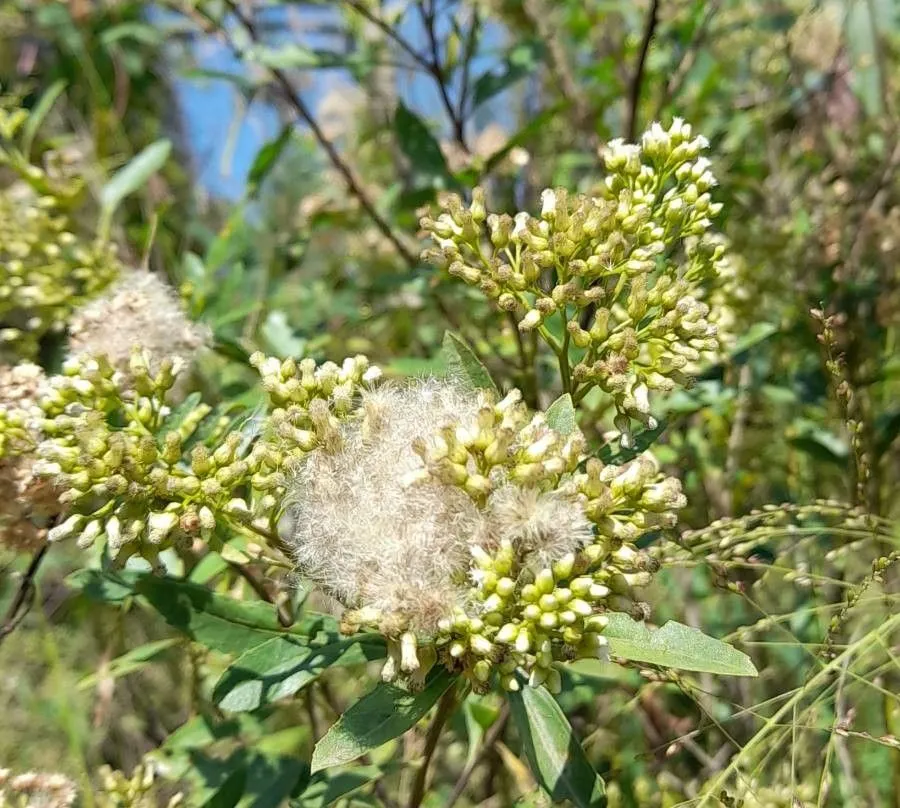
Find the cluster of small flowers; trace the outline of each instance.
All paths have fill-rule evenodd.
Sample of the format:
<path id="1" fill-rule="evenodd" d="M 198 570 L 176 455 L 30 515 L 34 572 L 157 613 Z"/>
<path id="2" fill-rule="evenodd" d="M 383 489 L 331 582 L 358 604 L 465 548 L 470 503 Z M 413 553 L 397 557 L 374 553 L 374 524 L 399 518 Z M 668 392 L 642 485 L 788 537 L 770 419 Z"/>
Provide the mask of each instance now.
<path id="1" fill-rule="evenodd" d="M 213 454 L 199 441 L 186 453 L 186 446 L 210 413 L 210 406 L 199 402 L 173 411 L 165 402 L 181 364 L 172 359 L 161 361 L 156 375 L 149 371 L 150 360 L 142 351 L 133 352 L 128 375 L 118 372 L 105 357 L 67 360 L 63 374 L 49 378 L 47 393 L 37 402 L 42 414 L 36 472 L 51 480 L 69 517 L 48 532 L 51 542 L 77 535 L 79 546 L 87 547 L 104 535 L 111 554 L 123 560 L 136 553 L 153 562 L 162 549 L 198 538 L 213 540 L 217 512 L 230 512 L 231 491 L 250 476 L 250 468 L 240 456 L 240 434 L 228 434 Z M 208 428 L 222 432 L 228 421 L 214 423 Z"/>
<path id="2" fill-rule="evenodd" d="M 79 232 L 68 212 L 77 204 L 79 185 L 54 176 L 50 171 L 30 163 L 26 155 L 13 145 L 29 118 L 29 112 L 0 98 L 0 130 L 5 144 L 0 149 L 0 166 L 9 167 L 13 176 L 19 177 L 0 190 L 0 264 L 4 269 L 0 290 L 0 358 L 8 362 L 35 358 L 41 337 L 49 333 L 62 333 L 72 312 L 110 283 L 119 273 L 121 268 L 114 245 L 90 233 Z"/>
<path id="3" fill-rule="evenodd" d="M 726 250 L 713 236 L 710 217 L 718 213 L 722 205 L 712 202 L 710 192 L 715 183 L 708 160 L 699 154 L 708 145 L 702 136 L 692 137 L 691 127 L 677 118 L 667 130 L 654 123 L 638 145 L 610 141 L 603 156 L 608 174 L 594 196 L 569 196 L 564 189 L 544 190 L 540 216 L 522 212 L 515 216 L 487 214 L 483 190 L 476 188 L 468 208 L 455 194 L 443 198 L 443 212 L 435 219 L 426 216 L 421 223 L 438 247 L 425 252 L 426 259 L 485 292 L 500 308 L 514 313 L 521 331 L 537 329 L 559 355 L 568 357 L 572 345 L 578 353 L 572 372 L 572 381 L 585 389 L 598 385 L 611 396 L 621 416 L 649 423 L 648 391 L 689 384 L 688 368 L 704 352 L 718 349 L 716 330 L 702 301 L 705 283 L 715 277 Z M 548 319 L 558 316 L 563 343 L 547 327 Z"/>
<path id="4" fill-rule="evenodd" d="M 120 270 L 114 246 L 100 241 L 81 240 L 73 233 L 67 216 L 59 210 L 59 201 L 51 195 L 39 195 L 23 182 L 0 191 L 0 263 L 5 268 L 0 288 L 0 354 L 8 359 L 32 358 L 36 355 L 40 339 L 49 332 L 62 333 L 72 311 L 112 281 Z"/>
<path id="5" fill-rule="evenodd" d="M 97 772 L 101 790 L 95 794 L 95 804 L 100 808 L 157 808 L 163 804 L 160 800 L 157 787 L 156 769 L 152 763 L 142 763 L 135 767 L 130 778 L 119 771 L 113 770 L 106 765 Z M 179 792 L 164 803 L 166 808 L 175 808 L 183 803 L 184 797 Z"/>
<path id="6" fill-rule="evenodd" d="M 170 406 L 184 398 L 183 373 L 207 339 L 206 330 L 190 322 L 172 290 L 151 273 L 131 272 L 103 294 L 76 310 L 71 320 L 72 335 L 63 374 L 46 379 L 41 368 L 24 363 L 0 372 L 0 485 L 12 504 L 3 514 L 0 541 L 15 551 L 33 550 L 46 538 L 57 539 L 77 534 L 85 547 L 104 534 L 113 553 L 125 559 L 143 543 L 153 545 L 149 558 L 174 541 L 197 535 L 210 538 L 214 524 L 209 508 L 225 495 L 208 479 L 199 494 L 193 487 L 200 483 L 186 468 L 203 468 L 209 476 L 239 479 L 242 474 L 220 468 L 232 464 L 233 456 L 209 469 L 203 458 L 204 447 L 193 447 L 190 465 L 182 462 L 182 444 L 210 411 L 206 404 L 173 412 Z M 47 532 L 46 525 L 68 511 L 68 519 Z M 225 443 L 233 455 L 240 440 L 230 437 Z M 159 353 L 151 354 L 136 346 L 148 344 Z"/>
<path id="7" fill-rule="evenodd" d="M 126 368 L 104 356 L 72 356 L 65 362 L 62 374 L 45 379 L 39 368 L 21 365 L 0 376 L 0 481 L 21 505 L 22 513 L 7 511 L 3 522 L 3 544 L 17 548 L 75 537 L 82 548 L 104 538 L 111 556 L 121 562 L 137 554 L 154 564 L 162 550 L 190 546 L 196 539 L 218 547 L 218 521 L 271 536 L 284 495 L 285 471 L 314 448 L 333 445 L 340 415 L 348 413 L 357 390 L 380 374 L 364 357 L 349 358 L 342 366 L 254 357 L 273 406 L 264 429 L 251 417 L 237 427 L 228 417 L 212 415 L 209 405 L 193 399 L 173 408 L 171 392 L 186 361 L 179 357 L 160 360 L 135 347 Z M 47 532 L 47 517 L 63 513 L 66 518 Z M 34 518 L 41 504 L 41 520 Z"/>
<path id="8" fill-rule="evenodd" d="M 29 772 L 13 776 L 9 769 L 0 769 L 0 808 L 68 808 L 74 804 L 77 794 L 74 783 L 67 777 L 61 774 L 41 772 Z"/>
<path id="9" fill-rule="evenodd" d="M 514 392 L 498 403 L 488 391 L 469 392 L 444 381 L 424 380 L 404 388 L 386 387 L 362 392 L 360 405 L 342 420 L 333 442 L 310 451 L 298 466 L 288 493 L 292 516 L 285 537 L 302 572 L 345 605 L 344 630 L 376 629 L 388 639 L 388 658 L 382 673 L 387 681 L 402 676 L 414 687 L 437 661 L 464 674 L 479 691 L 488 687 L 496 672 L 503 687 L 518 688 L 517 672 L 529 674 L 531 682 L 557 688 L 560 679 L 552 663 L 602 653 L 606 608 L 635 609 L 630 587 L 647 583 L 656 564 L 630 543 L 646 532 L 674 525 L 674 511 L 685 504 L 677 480 L 661 480 L 657 465 L 645 455 L 624 466 L 604 466 L 594 459 L 578 472 L 584 441 L 576 429 L 564 435 L 550 427 L 545 414 L 530 415 Z"/>
<path id="10" fill-rule="evenodd" d="M 471 548 L 474 566 L 470 574 L 474 584 L 465 607 L 457 607 L 451 617 L 442 619 L 436 639 L 440 658 L 452 667 L 459 664 L 477 687 L 484 687 L 497 669 L 503 688 L 519 689 L 518 671 L 528 673 L 530 685 L 544 684 L 555 692 L 561 683 L 554 662 L 603 655 L 606 644 L 601 632 L 607 623 L 603 612 L 612 607 L 646 617 L 643 606 L 634 602 L 631 588 L 648 584 L 658 562 L 636 550 L 632 542 L 648 532 L 675 526 L 675 513 L 686 501 L 675 478 L 661 478 L 656 462 L 646 454 L 627 464 L 605 466 L 594 458 L 587 461 L 584 471 L 561 476 L 550 490 L 540 493 L 526 482 L 525 487 L 507 486 L 487 501 L 487 533 L 477 537 Z"/>
<path id="11" fill-rule="evenodd" d="M 298 362 L 291 358 L 281 360 L 256 352 L 249 360 L 260 374 L 262 386 L 268 398 L 268 428 L 260 447 L 263 469 L 252 479 L 257 490 L 283 492 L 285 483 L 283 472 L 288 471 L 309 452 L 320 447 L 331 451 L 340 445 L 340 420 L 350 414 L 360 391 L 381 377 L 381 371 L 362 355 L 346 358 L 340 366 L 329 361 L 319 365 L 308 357 Z"/>
<path id="12" fill-rule="evenodd" d="M 574 471 L 584 447 L 583 437 L 578 431 L 567 437 L 550 428 L 545 413 L 530 414 L 523 403 L 520 391 L 514 390 L 497 404 L 485 403 L 470 422 L 462 421 L 444 426 L 437 435 L 416 441 L 413 448 L 425 463 L 421 475 L 430 475 L 444 484 L 460 486 L 481 505 L 497 487 L 498 480 L 509 480 L 517 484 L 546 489 L 555 488 L 563 474 Z"/>
<path id="13" fill-rule="evenodd" d="M 0 520 L 0 545 L 16 552 L 32 552 L 46 539 L 46 523 L 59 509 L 59 502 L 53 487 L 35 473 L 35 448 L 39 439 L 33 424 L 36 402 L 41 396 L 46 380 L 41 367 L 24 363 L 13 367 L 0 367 L 0 495 L 4 504 Z"/>

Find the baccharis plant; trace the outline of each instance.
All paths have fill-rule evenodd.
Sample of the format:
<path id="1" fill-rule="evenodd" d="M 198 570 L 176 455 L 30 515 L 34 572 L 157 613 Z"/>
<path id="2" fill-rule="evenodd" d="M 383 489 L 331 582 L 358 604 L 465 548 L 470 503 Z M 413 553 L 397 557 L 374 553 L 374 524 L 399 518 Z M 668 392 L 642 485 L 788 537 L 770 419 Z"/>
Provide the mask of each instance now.
<path id="1" fill-rule="evenodd" d="M 476 188 L 468 205 L 457 195 L 446 195 L 438 218 L 424 217 L 421 223 L 436 242 L 425 258 L 479 289 L 501 309 L 513 313 L 522 332 L 537 330 L 559 359 L 563 387 L 577 402 L 597 385 L 612 399 L 618 412 L 616 424 L 628 441 L 631 419 L 653 426 L 649 397 L 650 390 L 669 391 L 690 381 L 690 367 L 706 352 L 719 348 L 705 297 L 725 258 L 725 246 L 712 228 L 712 219 L 722 207 L 710 196 L 716 181 L 702 152 L 708 143 L 679 118 L 667 129 L 653 123 L 638 145 L 612 140 L 602 154 L 608 175 L 593 194 L 570 195 L 565 188 L 543 190 L 541 212 L 488 213 L 483 189 Z"/>
<path id="2" fill-rule="evenodd" d="M 122 271 L 115 244 L 76 224 L 81 186 L 76 180 L 55 176 L 48 168 L 35 165 L 21 149 L 20 140 L 29 118 L 28 112 L 7 98 L 0 98 L 0 170 L 11 173 L 16 179 L 0 190 L 0 265 L 4 269 L 0 278 L 0 361 L 7 363 L 36 358 L 41 340 L 49 335 L 63 336 L 71 313 L 85 302 L 102 291 Z"/>
<path id="3" fill-rule="evenodd" d="M 215 410 L 176 382 L 207 339 L 204 329 L 189 322 L 174 293 L 153 275 L 132 273 L 67 316 L 70 350 L 61 373 L 48 377 L 28 365 L 4 371 L 0 412 L 0 452 L 24 496 L 35 487 L 53 495 L 16 515 L 13 535 L 22 537 L 25 523 L 52 542 L 72 538 L 81 548 L 101 548 L 114 569 L 137 555 L 161 571 L 165 553 L 189 559 L 206 550 L 221 551 L 240 534 L 322 589 L 340 604 L 343 633 L 378 633 L 383 639 L 382 678 L 407 692 L 440 695 L 428 687 L 439 673 L 479 692 L 561 687 L 560 665 L 575 659 L 617 656 L 657 660 L 609 642 L 651 614 L 633 590 L 648 583 L 659 562 L 635 546 L 644 536 L 673 528 L 685 500 L 678 479 L 664 475 L 650 453 L 599 457 L 577 425 L 577 404 L 596 386 L 616 408 L 621 451 L 629 450 L 631 419 L 653 427 L 648 392 L 689 382 L 689 366 L 718 344 L 704 296 L 725 252 L 711 231 L 713 181 L 700 139 L 678 120 L 667 130 L 654 124 L 639 146 L 613 142 L 604 156 L 609 176 L 593 195 L 570 196 L 562 189 L 544 191 L 541 214 L 487 215 L 483 191 L 476 190 L 468 206 L 450 196 L 440 217 L 423 221 L 439 245 L 429 256 L 452 274 L 478 286 L 525 331 L 536 329 L 559 356 L 563 395 L 545 411 L 529 408 L 516 388 L 500 394 L 460 340 L 449 339 L 457 374 L 388 383 L 363 355 L 336 363 L 252 355 L 267 402 L 265 410 Z M 722 666 L 686 652 L 677 655 L 678 665 L 716 671 Z M 748 659 L 719 643 L 738 660 L 731 672 L 754 673 Z"/>

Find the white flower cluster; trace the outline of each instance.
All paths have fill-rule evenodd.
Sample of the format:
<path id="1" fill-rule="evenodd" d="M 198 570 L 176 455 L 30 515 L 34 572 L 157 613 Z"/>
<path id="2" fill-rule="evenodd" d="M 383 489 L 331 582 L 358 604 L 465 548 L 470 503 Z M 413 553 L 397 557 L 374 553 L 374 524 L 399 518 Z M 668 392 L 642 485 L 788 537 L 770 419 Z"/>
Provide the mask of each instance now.
<path id="1" fill-rule="evenodd" d="M 486 688 L 497 670 L 502 685 L 515 688 L 517 669 L 531 674 L 533 683 L 553 682 L 552 662 L 603 653 L 603 611 L 611 604 L 631 609 L 630 586 L 648 582 L 654 563 L 629 544 L 648 531 L 671 526 L 683 498 L 676 480 L 660 478 L 658 467 L 645 456 L 625 466 L 604 466 L 594 459 L 579 471 L 585 441 L 577 430 L 565 436 L 548 426 L 545 413 L 530 414 L 515 392 L 498 402 L 486 391 L 473 392 L 443 381 L 423 380 L 404 386 L 362 391 L 359 406 L 340 421 L 334 437 L 306 454 L 288 488 L 289 517 L 283 538 L 292 549 L 300 571 L 347 607 L 343 622 L 347 632 L 373 626 L 388 638 L 389 658 L 383 673 L 388 680 L 403 674 L 415 685 L 436 661 L 463 672 L 478 688 Z"/>

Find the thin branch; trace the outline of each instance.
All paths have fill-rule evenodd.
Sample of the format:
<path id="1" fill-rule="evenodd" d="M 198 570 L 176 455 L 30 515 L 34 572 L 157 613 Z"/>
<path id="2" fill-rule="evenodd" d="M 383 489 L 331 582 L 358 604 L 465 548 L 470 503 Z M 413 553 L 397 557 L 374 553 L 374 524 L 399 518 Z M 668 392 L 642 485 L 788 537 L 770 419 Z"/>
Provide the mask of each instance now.
<path id="1" fill-rule="evenodd" d="M 408 40 L 386 21 L 374 14 L 359 0 L 342 0 L 350 7 L 382 31 L 385 35 L 413 59 L 416 65 L 432 77 L 437 85 L 442 104 L 450 120 L 455 140 L 465 153 L 470 153 L 464 135 L 465 113 L 464 109 L 468 88 L 468 71 L 472 53 L 468 49 L 465 61 L 461 94 L 458 107 L 454 108 L 446 84 L 446 76 L 441 62 L 439 45 L 435 26 L 436 16 L 432 2 L 425 10 L 424 1 L 417 5 L 428 38 L 430 54 L 425 55 L 417 51 Z M 466 45 L 467 49 L 472 47 L 476 26 L 480 22 L 476 12 Z"/>
<path id="2" fill-rule="evenodd" d="M 464 126 L 464 120 L 458 115 L 450 98 L 446 83 L 446 78 L 441 62 L 439 45 L 436 30 L 436 17 L 433 0 L 421 0 L 417 5 L 428 38 L 431 51 L 431 70 L 438 88 L 440 98 L 452 125 L 455 140 L 463 151 L 468 155 L 469 149 L 465 141 Z"/>
<path id="3" fill-rule="evenodd" d="M 369 10 L 366 5 L 358 0 L 343 0 L 343 2 L 378 28 L 412 58 L 416 63 L 429 73 L 433 72 L 434 64 L 421 54 L 392 26 Z"/>
<path id="4" fill-rule="evenodd" d="M 425 795 L 430 764 L 436 750 L 441 733 L 448 719 L 453 712 L 457 704 L 456 686 L 451 686 L 442 696 L 435 715 L 427 732 L 425 747 L 421 763 L 416 775 L 411 792 L 408 808 L 419 808 Z"/>
<path id="5" fill-rule="evenodd" d="M 535 410 L 539 407 L 537 384 L 534 368 L 533 359 L 529 359 L 528 347 L 525 341 L 525 337 L 518 327 L 518 322 L 513 312 L 507 312 L 507 319 L 516 340 L 521 377 L 520 382 L 522 391 L 527 404 Z"/>
<path id="6" fill-rule="evenodd" d="M 270 73 L 282 91 L 288 104 L 308 127 L 316 141 L 325 152 L 329 160 L 344 180 L 350 192 L 379 230 L 391 243 L 404 261 L 412 268 L 418 265 L 418 259 L 394 231 L 369 198 L 352 169 L 342 158 L 333 142 L 326 136 L 309 107 L 296 91 L 286 74 L 279 68 L 269 68 Z M 243 13 L 234 0 L 226 0 L 226 5 L 254 44 L 260 43 L 260 39 L 255 24 Z M 244 54 L 232 41 L 228 40 L 230 47 L 238 58 L 243 58 Z"/>
<path id="7" fill-rule="evenodd" d="M 452 808 L 464 792 L 474 771 L 477 767 L 493 749 L 495 743 L 501 736 L 504 730 L 510 714 L 509 702 L 505 702 L 498 716 L 485 734 L 482 744 L 478 752 L 466 766 L 458 779 L 444 808 Z"/>
<path id="8" fill-rule="evenodd" d="M 467 114 L 466 109 L 470 85 L 470 77 L 471 63 L 476 50 L 481 22 L 477 5 L 472 9 L 472 19 L 464 49 L 462 68 L 462 76 L 457 114 L 460 120 L 465 121 Z"/>
<path id="9" fill-rule="evenodd" d="M 279 623 L 285 627 L 290 627 L 295 621 L 290 605 L 289 598 L 286 594 L 277 590 L 272 581 L 268 580 L 257 570 L 251 566 L 234 562 L 229 562 L 231 568 L 241 576 L 250 586 L 260 599 L 271 604 L 275 607 Z"/>
<path id="10" fill-rule="evenodd" d="M 745 363 L 740 367 L 737 394 L 737 407 L 728 440 L 723 485 L 723 515 L 727 517 L 733 517 L 734 494 L 739 468 L 739 456 L 744 445 L 745 435 L 750 417 L 752 401 L 752 369 L 749 363 Z"/>
<path id="11" fill-rule="evenodd" d="M 0 626 L 0 642 L 13 632 L 24 619 L 33 605 L 35 594 L 34 581 L 41 565 L 49 550 L 49 544 L 45 543 L 34 555 L 22 578 L 17 591 L 7 611 L 3 622 Z"/>
<path id="12" fill-rule="evenodd" d="M 315 707 L 313 695 L 314 687 L 306 687 L 304 695 L 305 705 L 310 724 L 310 727 L 313 739 L 317 742 L 323 735 Z"/>
<path id="13" fill-rule="evenodd" d="M 647 59 L 651 43 L 658 23 L 659 13 L 659 0 L 652 0 L 649 10 L 635 70 L 629 89 L 628 110 L 627 123 L 625 133 L 626 142 L 634 142 L 637 132 L 638 112 Z"/>

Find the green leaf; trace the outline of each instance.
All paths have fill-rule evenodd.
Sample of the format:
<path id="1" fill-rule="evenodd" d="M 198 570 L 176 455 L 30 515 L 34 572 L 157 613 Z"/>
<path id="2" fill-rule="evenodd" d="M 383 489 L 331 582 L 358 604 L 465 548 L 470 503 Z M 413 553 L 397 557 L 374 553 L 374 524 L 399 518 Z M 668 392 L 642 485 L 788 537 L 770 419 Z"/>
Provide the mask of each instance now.
<path id="1" fill-rule="evenodd" d="M 501 72 L 487 72 L 478 77 L 474 84 L 472 99 L 472 110 L 536 70 L 543 56 L 544 48 L 540 41 L 535 40 L 528 42 L 523 42 L 514 46 L 505 57 Z"/>
<path id="2" fill-rule="evenodd" d="M 90 570 L 71 576 L 68 580 L 91 598 L 116 603 L 130 596 L 139 596 L 157 611 L 172 627 L 209 649 L 230 654 L 242 654 L 276 637 L 286 637 L 315 646 L 326 644 L 339 633 L 337 621 L 328 616 L 308 612 L 288 630 L 281 626 L 272 605 L 258 601 L 240 601 L 210 592 L 206 587 L 175 579 L 156 576 L 149 573 L 129 572 L 112 573 Z"/>
<path id="3" fill-rule="evenodd" d="M 461 337 L 449 331 L 444 334 L 442 345 L 442 352 L 445 356 L 448 373 L 451 379 L 464 383 L 469 388 L 474 390 L 486 389 L 498 392 L 497 388 L 486 368 L 469 346 Z"/>
<path id="4" fill-rule="evenodd" d="M 100 36 L 100 40 L 105 47 L 112 45 L 123 40 L 132 40 L 153 47 L 159 46 L 163 41 L 163 33 L 158 27 L 145 23 L 131 21 L 115 25 L 103 31 Z"/>
<path id="5" fill-rule="evenodd" d="M 279 309 L 270 311 L 260 329 L 260 333 L 270 350 L 266 351 L 281 358 L 294 357 L 299 358 L 304 355 L 306 347 L 306 340 L 296 335 L 285 312 Z"/>
<path id="6" fill-rule="evenodd" d="M 384 776 L 384 770 L 378 766 L 368 765 L 350 767 L 333 771 L 321 772 L 312 778 L 306 789 L 299 795 L 300 799 L 293 803 L 298 808 L 325 808 L 372 782 Z"/>
<path id="7" fill-rule="evenodd" d="M 522 750 L 536 779 L 554 800 L 569 800 L 579 808 L 599 808 L 606 805 L 604 782 L 590 764 L 563 711 L 544 687 L 530 687 L 523 680 L 521 691 L 509 693 L 511 713 L 521 739 Z"/>
<path id="8" fill-rule="evenodd" d="M 257 745 L 247 766 L 247 775 L 243 798 L 239 803 L 239 808 L 281 808 L 287 799 L 297 794 L 308 783 L 309 773 L 308 766 L 305 761 L 298 759 L 296 752 L 290 756 L 260 754 L 256 751 L 262 749 L 262 743 Z"/>
<path id="9" fill-rule="evenodd" d="M 249 170 L 247 180 L 247 193 L 252 196 L 257 193 L 261 185 L 274 167 L 281 154 L 292 138 L 293 132 L 293 125 L 285 125 L 278 136 L 264 145 L 258 152 Z"/>
<path id="10" fill-rule="evenodd" d="M 93 687 L 101 680 L 116 679 L 142 669 L 152 661 L 160 653 L 183 641 L 179 638 L 169 638 L 162 640 L 146 643 L 123 654 L 111 661 L 106 669 L 82 678 L 77 685 L 77 690 L 83 690 Z"/>
<path id="11" fill-rule="evenodd" d="M 243 795 L 247 777 L 247 770 L 239 767 L 230 774 L 220 788 L 203 804 L 204 808 L 235 808 Z"/>
<path id="12" fill-rule="evenodd" d="M 374 634 L 344 639 L 335 633 L 313 643 L 305 639 L 288 636 L 275 637 L 244 653 L 229 666 L 214 688 L 213 699 L 223 710 L 234 712 L 251 711 L 294 694 L 316 679 L 326 669 L 333 666 L 346 666 L 383 658 L 385 654 L 384 641 Z"/>
<path id="13" fill-rule="evenodd" d="M 752 325 L 735 343 L 731 348 L 729 354 L 732 358 L 763 342 L 768 339 L 779 331 L 778 326 L 774 324 L 765 322 L 759 322 Z"/>
<path id="14" fill-rule="evenodd" d="M 100 194 L 100 200 L 105 218 L 110 217 L 124 199 L 143 186 L 154 173 L 161 169 L 169 157 L 172 147 L 171 140 L 160 139 L 145 148 L 111 178 L 103 187 Z"/>
<path id="15" fill-rule="evenodd" d="M 247 730 L 245 723 L 252 721 L 249 717 L 243 716 L 231 718 L 221 722 L 211 715 L 202 714 L 194 717 L 170 734 L 162 744 L 161 749 L 168 755 L 176 755 L 188 752 L 192 750 L 205 748 L 224 738 L 232 738 Z"/>
<path id="16" fill-rule="evenodd" d="M 404 104 L 399 103 L 395 115 L 394 126 L 400 148 L 409 160 L 414 170 L 424 177 L 432 180 L 449 178 L 449 171 L 443 154 L 437 141 L 422 120 L 407 108 Z"/>
<path id="17" fill-rule="evenodd" d="M 252 601 L 239 601 L 212 593 L 205 587 L 167 578 L 144 575 L 139 578 L 135 587 L 136 593 L 144 597 L 150 604 L 172 627 L 208 648 L 228 654 L 241 654 L 284 632 L 277 620 L 273 606 L 265 603 Z M 302 627 L 313 634 L 329 624 L 329 618 L 318 616 L 306 616 Z M 292 632 L 301 627 L 294 626 Z"/>
<path id="18" fill-rule="evenodd" d="M 290 43 L 279 47 L 257 46 L 247 50 L 246 57 L 249 61 L 256 62 L 270 68 L 279 69 L 314 68 L 320 66 L 320 56 L 314 50 L 295 43 Z"/>
<path id="19" fill-rule="evenodd" d="M 345 764 L 401 735 L 417 723 L 456 681 L 456 675 L 439 666 L 430 674 L 423 690 L 417 693 L 412 693 L 393 685 L 381 684 L 349 708 L 317 743 L 313 752 L 311 767 L 313 773 L 335 766 Z"/>
<path id="20" fill-rule="evenodd" d="M 287 799 L 299 793 L 309 781 L 308 765 L 296 754 L 299 750 L 294 746 L 290 755 L 265 753 L 264 742 L 239 747 L 226 757 L 198 749 L 191 750 L 187 755 L 188 767 L 179 776 L 190 783 L 193 800 L 190 804 L 233 806 L 237 808 L 281 808 Z M 199 803 L 204 797 L 209 802 Z M 296 735 L 295 729 L 289 730 Z"/>
<path id="21" fill-rule="evenodd" d="M 548 408 L 546 412 L 547 424 L 554 430 L 562 435 L 569 435 L 577 429 L 576 414 L 572 399 L 570 394 L 566 393 L 561 396 L 552 403 Z"/>
<path id="22" fill-rule="evenodd" d="M 91 600 L 103 603 L 121 603 L 135 596 L 134 587 L 134 579 L 136 574 L 132 572 L 124 572 L 114 573 L 95 570 L 83 569 L 71 573 L 66 579 L 66 584 L 79 591 Z"/>
<path id="23" fill-rule="evenodd" d="M 758 672 L 749 657 L 726 643 L 708 636 L 696 629 L 671 621 L 667 622 L 662 628 L 653 630 L 623 613 L 608 613 L 609 622 L 603 633 L 608 640 L 610 653 L 623 659 L 685 670 L 737 676 L 757 676 Z"/>
<path id="24" fill-rule="evenodd" d="M 30 112 L 28 118 L 23 127 L 22 150 L 25 155 L 30 155 L 33 143 L 38 130 L 59 97 L 64 91 L 67 85 L 65 80 L 60 79 L 50 85 Z"/>

